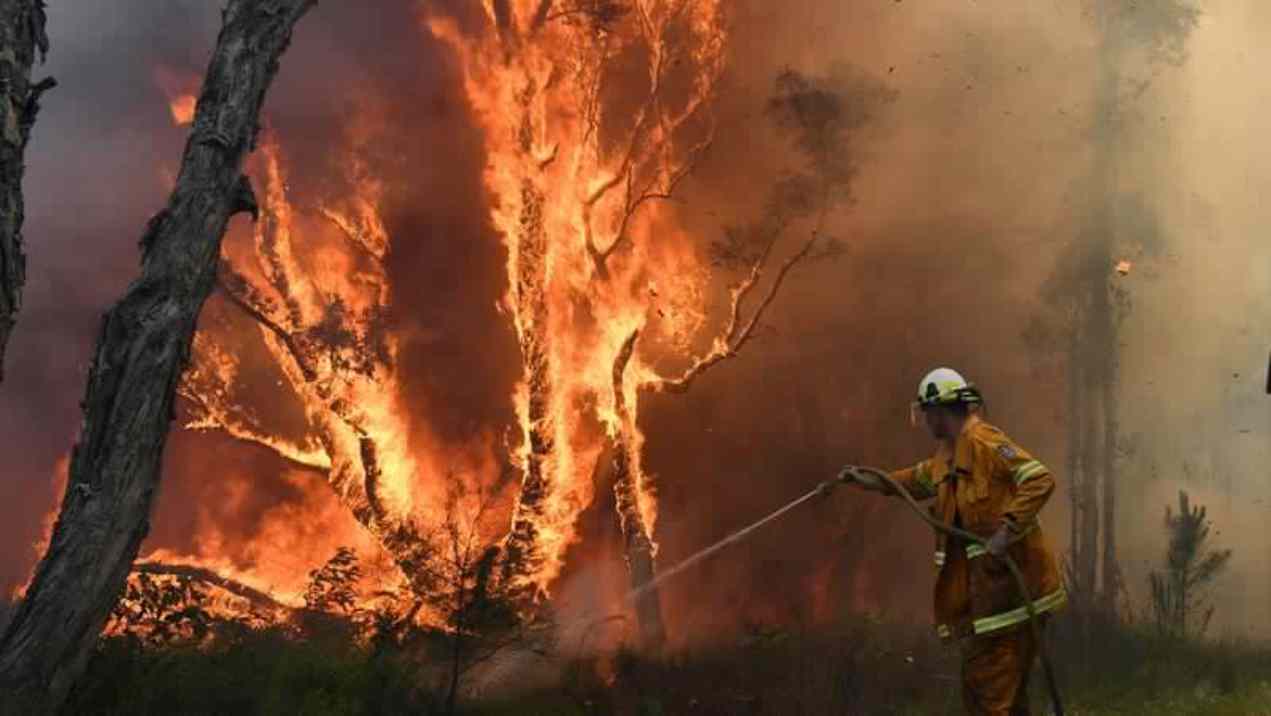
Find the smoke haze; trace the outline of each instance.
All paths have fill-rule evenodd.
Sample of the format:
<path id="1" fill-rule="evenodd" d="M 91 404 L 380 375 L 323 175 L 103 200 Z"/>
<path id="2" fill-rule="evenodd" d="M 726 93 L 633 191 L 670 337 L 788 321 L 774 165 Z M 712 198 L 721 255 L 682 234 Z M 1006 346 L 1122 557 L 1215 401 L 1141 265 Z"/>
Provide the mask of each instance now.
<path id="1" fill-rule="evenodd" d="M 908 403 L 919 377 L 936 365 L 952 365 L 985 388 L 993 421 L 1056 470 L 1061 486 L 1042 518 L 1059 549 L 1067 544 L 1065 356 L 1028 339 L 1062 259 L 1082 237 L 1098 74 L 1092 20 L 1075 3 L 829 1 L 778 4 L 749 0 L 734 6 L 732 47 L 717 142 L 675 209 L 702 253 L 726 226 L 756 220 L 773 183 L 796 159 L 763 112 L 778 73 L 790 68 L 813 77 L 844 77 L 887 90 L 852 143 L 853 202 L 832 215 L 829 232 L 846 246 L 843 256 L 800 268 L 776 302 L 761 338 L 701 380 L 687 396 L 651 396 L 644 407 L 645 465 L 659 493 L 659 563 L 671 564 L 804 492 L 847 462 L 897 467 L 926 456 L 929 440 L 907 424 Z M 1120 538 L 1130 598 L 1144 605 L 1146 570 L 1164 556 L 1163 510 L 1182 488 L 1211 509 L 1219 544 L 1236 550 L 1214 623 L 1234 633 L 1266 632 L 1271 576 L 1262 558 L 1271 460 L 1271 399 L 1263 394 L 1271 310 L 1271 247 L 1262 230 L 1271 216 L 1260 191 L 1271 179 L 1271 152 L 1265 140 L 1271 91 L 1261 80 L 1271 13 L 1257 0 L 1207 1 L 1182 65 L 1157 68 L 1127 115 L 1128 145 L 1119 149 L 1119 188 L 1136 198 L 1145 246 L 1120 284 L 1131 302 L 1119 334 L 1121 433 L 1129 439 L 1118 460 Z M 376 110 L 358 133 L 368 168 L 385 183 L 392 316 L 413 444 L 439 446 L 460 464 L 493 460 L 515 420 L 510 397 L 521 375 L 515 335 L 496 305 L 506 290 L 506 253 L 491 223 L 484 142 L 462 92 L 456 61 L 419 20 L 419 3 L 391 0 L 371 12 L 323 2 L 299 27 L 267 103 L 267 125 L 288 161 L 289 188 L 297 197 L 337 195 L 349 177 L 340 164 L 353 120 L 369 106 Z M 28 284 L 1 394 L 0 586 L 27 578 L 47 515 L 59 499 L 58 468 L 74 440 L 88 359 L 100 315 L 136 273 L 138 239 L 147 218 L 161 207 L 187 132 L 174 125 L 157 67 L 176 76 L 201 76 L 220 19 L 216 3 L 83 0 L 49 7 L 50 73 L 61 85 L 46 97 L 26 160 Z M 932 582 L 930 534 L 897 505 L 856 494 L 838 496 L 713 559 L 662 593 L 672 634 L 711 638 L 749 621 L 817 621 L 850 610 L 924 618 Z M 236 567 L 299 579 L 341 544 L 371 545 L 320 478 L 290 470 L 269 452 L 220 437 L 174 430 L 147 551 L 222 557 Z M 623 573 L 611 491 L 598 490 L 558 590 L 564 600 L 592 589 L 621 592 Z M 429 3 L 473 27 L 467 2 Z M 711 322 L 724 320 L 722 279 L 713 288 Z M 253 402 L 280 415 L 295 409 L 264 395 Z M 246 378 L 259 393 L 274 380 L 264 369 Z M 248 238 L 241 218 L 226 241 L 230 250 Z M 207 311 L 233 315 L 214 298 Z"/>

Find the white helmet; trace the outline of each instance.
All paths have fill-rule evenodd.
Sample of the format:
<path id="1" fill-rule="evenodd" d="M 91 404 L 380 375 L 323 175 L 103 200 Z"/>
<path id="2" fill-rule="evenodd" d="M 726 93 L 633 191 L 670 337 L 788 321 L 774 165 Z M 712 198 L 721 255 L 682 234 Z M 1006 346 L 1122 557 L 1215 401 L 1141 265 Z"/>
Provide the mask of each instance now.
<path id="1" fill-rule="evenodd" d="M 922 380 L 918 387 L 917 401 L 911 406 L 911 418 L 915 423 L 919 409 L 940 405 L 962 404 L 967 405 L 981 405 L 983 401 L 979 389 L 964 379 L 960 374 L 951 369 L 942 367 L 929 372 Z"/>

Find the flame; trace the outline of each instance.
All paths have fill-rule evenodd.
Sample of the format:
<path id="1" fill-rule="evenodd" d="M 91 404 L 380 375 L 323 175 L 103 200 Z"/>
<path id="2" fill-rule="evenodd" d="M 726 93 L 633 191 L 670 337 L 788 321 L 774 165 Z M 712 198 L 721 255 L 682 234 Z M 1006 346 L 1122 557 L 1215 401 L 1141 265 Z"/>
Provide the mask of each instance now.
<path id="1" fill-rule="evenodd" d="M 154 80 L 168 100 L 168 108 L 175 126 L 187 126 L 193 123 L 197 102 L 197 94 L 201 80 L 198 74 L 189 70 L 180 70 L 163 65 L 157 65 L 154 70 Z"/>
<path id="2" fill-rule="evenodd" d="M 522 578 L 545 596 L 560 573 L 567 548 L 577 540 L 576 518 L 594 500 L 592 476 L 604 456 L 619 451 L 635 514 L 623 513 L 623 524 L 651 546 L 658 513 L 654 480 L 641 463 L 645 439 L 639 417 L 640 387 L 657 378 L 660 364 L 684 359 L 705 326 L 710 268 L 669 202 L 713 138 L 712 101 L 727 42 L 721 0 L 641 0 L 624 12 L 617 4 L 597 3 L 594 10 L 541 15 L 539 1 L 486 3 L 493 28 L 479 37 L 467 36 L 452 19 L 425 14 L 422 28 L 454 49 L 462 68 L 465 93 L 484 134 L 492 221 L 506 243 L 508 289 L 499 306 L 519 338 L 525 373 L 511 396 L 521 435 L 513 458 L 523 478 L 506 537 L 507 553 L 524 553 Z M 202 320 L 181 391 L 189 407 L 188 430 L 215 430 L 271 450 L 290 467 L 285 478 L 303 491 L 303 503 L 272 509 L 246 542 L 221 531 L 210 514 L 200 521 L 194 550 L 150 552 L 144 559 L 203 566 L 295 606 L 307 575 L 339 546 L 351 544 L 407 571 L 413 557 L 402 533 L 439 524 L 450 489 L 457 481 L 487 488 L 506 470 L 493 459 L 495 440 L 487 436 L 477 445 L 448 445 L 411 421 L 397 364 L 398 338 L 385 318 L 394 307 L 385 262 L 394 241 L 382 211 L 390 188 L 367 161 L 385 108 L 365 97 L 337 152 L 343 177 L 325 177 L 338 193 L 298 196 L 287 180 L 293 169 L 284 138 L 267 129 L 251 165 L 262 215 L 249 235 L 227 238 L 220 290 Z M 245 364 L 248 344 L 271 363 L 281 392 L 296 405 L 296 426 L 279 424 L 275 409 L 241 387 L 261 367 Z M 190 122 L 196 82 L 162 66 L 155 71 L 178 123 Z M 240 499 L 253 483 L 244 476 L 226 487 L 226 500 Z"/>
<path id="3" fill-rule="evenodd" d="M 328 495 L 329 491 L 314 482 L 313 476 L 289 472 L 282 478 L 304 495 L 298 503 L 282 504 L 267 510 L 248 538 L 230 536 L 218 522 L 220 515 L 234 510 L 223 503 L 216 513 L 203 508 L 195 521 L 195 537 L 193 550 L 153 549 L 140 555 L 139 561 L 200 567 L 269 595 L 282 605 L 304 607 L 303 595 L 310 571 L 324 563 L 339 547 L 348 546 L 363 555 L 375 555 L 381 551 L 379 544 L 354 521 L 346 508 Z M 224 499 L 232 505 L 254 489 L 255 480 L 248 475 L 226 477 L 227 493 Z M 380 572 L 373 577 L 376 584 L 391 584 L 397 575 Z"/>
<path id="4" fill-rule="evenodd" d="M 194 116 L 197 102 L 197 98 L 192 94 L 183 94 L 171 100 L 169 104 L 170 111 L 174 122 L 177 126 L 186 126 L 193 123 Z"/>
<path id="5" fill-rule="evenodd" d="M 638 422 L 638 385 L 654 373 L 641 349 L 616 376 L 615 365 L 628 339 L 639 332 L 641 344 L 683 349 L 705 321 L 702 297 L 709 276 L 689 237 L 677 230 L 675 213 L 660 203 L 691 168 L 705 140 L 691 133 L 707 109 L 722 68 L 725 42 L 720 1 L 706 0 L 685 3 L 648 0 L 633 3 L 628 13 L 599 3 L 590 17 L 582 10 L 553 22 L 541 13 L 542 2 L 520 1 L 484 4 L 494 29 L 482 38 L 467 37 L 449 17 L 424 16 L 426 27 L 460 57 L 468 99 L 485 131 L 489 161 L 485 182 L 497 202 L 490 213 L 508 248 L 508 294 L 502 303 L 520 338 L 526 373 L 514 396 L 524 438 L 520 458 L 524 494 L 514 517 L 512 540 L 532 541 L 543 561 L 531 578 L 544 592 L 559 572 L 565 549 L 576 540 L 575 518 L 593 500 L 591 475 L 606 439 L 619 441 L 627 453 L 644 532 L 651 534 L 657 517 L 654 489 L 640 462 L 644 437 Z M 635 116 L 622 127 L 622 115 L 632 110 L 614 101 L 614 68 L 631 59 L 627 52 L 643 57 L 643 79 L 625 93 L 639 101 Z M 671 97 L 672 66 L 689 68 L 675 78 L 681 96 Z"/>
<path id="6" fill-rule="evenodd" d="M 33 554 L 37 560 L 43 557 L 47 551 L 51 541 L 58 513 L 56 508 L 46 512 L 42 520 L 40 537 L 32 545 Z M 65 454 L 56 461 L 52 477 L 52 495 L 61 496 L 65 491 L 69 476 L 69 468 L 70 458 L 69 454 Z M 35 566 L 33 566 L 30 573 L 25 581 L 13 589 L 10 598 L 15 601 L 23 598 L 34 577 Z"/>

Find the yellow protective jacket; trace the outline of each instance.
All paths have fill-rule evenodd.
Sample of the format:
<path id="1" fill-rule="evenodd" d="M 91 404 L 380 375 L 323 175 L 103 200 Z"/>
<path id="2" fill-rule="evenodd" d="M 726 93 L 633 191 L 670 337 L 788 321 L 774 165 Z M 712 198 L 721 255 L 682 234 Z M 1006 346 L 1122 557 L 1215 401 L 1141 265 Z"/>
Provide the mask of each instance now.
<path id="1" fill-rule="evenodd" d="M 890 474 L 919 500 L 936 498 L 931 514 L 946 525 L 958 526 L 987 540 L 1004 524 L 1023 537 L 1011 545 L 1008 551 L 1024 576 L 1037 613 L 1056 611 L 1067 599 L 1055 558 L 1036 517 L 1054 490 L 1056 481 L 1048 469 L 1016 444 L 1000 430 L 974 415 L 969 417 L 951 452 L 943 443 L 934 457 Z M 983 547 L 937 533 L 935 558 L 938 574 L 934 592 L 934 614 L 939 635 L 946 639 L 998 632 L 1017 627 L 1028 619 L 1027 611 L 1007 564 L 988 555 Z"/>

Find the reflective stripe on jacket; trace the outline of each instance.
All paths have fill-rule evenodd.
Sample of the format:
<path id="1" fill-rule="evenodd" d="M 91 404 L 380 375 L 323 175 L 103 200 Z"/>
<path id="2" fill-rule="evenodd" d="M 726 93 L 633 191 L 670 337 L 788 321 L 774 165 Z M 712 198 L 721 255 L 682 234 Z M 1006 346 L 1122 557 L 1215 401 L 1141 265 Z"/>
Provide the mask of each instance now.
<path id="1" fill-rule="evenodd" d="M 952 451 L 942 445 L 934 456 L 910 468 L 896 471 L 890 475 L 920 500 L 935 498 L 931 514 L 945 525 L 956 526 L 988 540 L 1004 522 L 1023 536 L 1007 550 L 1023 574 L 1036 612 L 1045 613 L 1062 607 L 1066 599 L 1056 560 L 1036 517 L 1054 490 L 1056 481 L 1048 469 L 995 427 L 972 414 L 967 421 Z M 938 632 L 943 638 L 991 633 L 1016 626 L 1029 617 L 1009 567 L 1004 562 L 987 555 L 983 547 L 937 533 L 935 560 L 938 572 L 934 593 L 934 611 Z"/>

